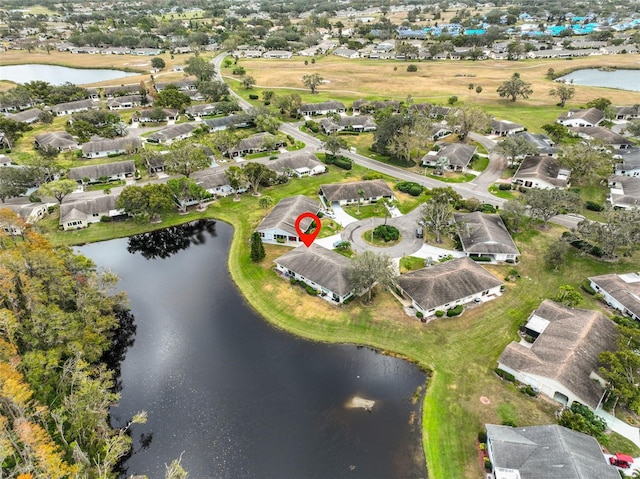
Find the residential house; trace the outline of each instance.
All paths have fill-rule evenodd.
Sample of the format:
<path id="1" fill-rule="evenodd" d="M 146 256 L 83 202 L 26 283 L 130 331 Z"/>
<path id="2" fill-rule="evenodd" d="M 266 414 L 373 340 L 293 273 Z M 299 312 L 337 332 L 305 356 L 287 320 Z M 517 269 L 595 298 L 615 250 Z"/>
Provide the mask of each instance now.
<path id="1" fill-rule="evenodd" d="M 500 216 L 496 214 L 485 214 L 479 211 L 470 213 L 455 213 L 454 217 L 463 250 L 468 257 L 489 257 L 493 261 L 508 261 L 515 262 L 520 253 Z"/>
<path id="2" fill-rule="evenodd" d="M 262 132 L 240 140 L 237 145 L 228 152 L 231 157 L 235 157 L 262 152 L 264 151 L 275 150 L 285 145 L 286 143 L 272 134 L 267 132 Z"/>
<path id="3" fill-rule="evenodd" d="M 355 289 L 348 279 L 348 270 L 351 261 L 344 256 L 313 243 L 310 247 L 300 246 L 293 249 L 275 260 L 276 270 L 283 274 L 285 278 L 293 278 L 319 291 L 323 297 L 335 303 L 342 303 L 355 294 Z"/>
<path id="4" fill-rule="evenodd" d="M 615 164 L 614 169 L 615 175 L 622 175 L 638 177 L 640 176 L 640 148 L 635 148 L 633 149 L 623 150 L 613 157 L 620 162 Z"/>
<path id="5" fill-rule="evenodd" d="M 134 84 L 132 85 L 128 85 L 112 86 L 104 87 L 104 94 L 107 99 L 116 98 L 120 96 L 126 96 L 138 94 L 139 96 L 140 88 L 140 84 Z M 93 97 L 94 92 L 90 91 Z M 99 93 L 96 89 L 95 93 Z"/>
<path id="6" fill-rule="evenodd" d="M 616 350 L 617 329 L 615 323 L 597 311 L 572 308 L 545 299 L 532 314 L 524 327 L 525 338 L 510 343 L 505 349 L 498 361 L 498 367 L 504 371 L 513 375 L 519 382 L 530 385 L 533 389 L 568 407 L 575 401 L 594 409 L 598 406 L 605 390 L 605 382 L 599 375 L 599 356 L 602 352 Z"/>
<path id="7" fill-rule="evenodd" d="M 428 103 L 421 103 L 417 104 L 414 104 L 409 107 L 409 111 L 413 113 L 414 112 L 419 114 L 425 116 L 435 119 L 441 119 L 447 116 L 451 112 L 451 108 L 442 106 L 435 105 Z"/>
<path id="8" fill-rule="evenodd" d="M 93 140 L 85 143 L 81 146 L 82 150 L 82 156 L 85 158 L 97 158 L 121 155 L 121 154 L 137 152 L 141 144 L 141 139 L 134 137 L 125 137 L 123 138 L 105 139 Z"/>
<path id="9" fill-rule="evenodd" d="M 281 50 L 273 50 L 269 51 L 266 51 L 262 56 L 263 58 L 274 59 L 288 59 L 292 58 L 293 55 L 291 51 Z"/>
<path id="10" fill-rule="evenodd" d="M 612 206 L 622 208 L 638 208 L 640 205 L 640 177 L 634 176 L 623 176 L 613 175 L 608 180 L 610 191 L 609 200 Z"/>
<path id="11" fill-rule="evenodd" d="M 605 114 L 603 111 L 596 108 L 587 108 L 589 109 L 571 110 L 564 115 L 559 116 L 556 122 L 568 127 L 586 127 L 597 126 L 601 121 L 605 119 Z"/>
<path id="12" fill-rule="evenodd" d="M 448 158 L 448 164 L 447 169 L 454 171 L 466 171 L 470 162 L 477 150 L 477 146 L 461 143 L 439 143 L 440 149 L 436 151 L 429 151 L 422 159 L 422 165 L 425 166 L 435 167 L 440 158 Z"/>
<path id="13" fill-rule="evenodd" d="M 452 133 L 451 129 L 444 123 L 446 122 L 442 122 L 432 126 L 427 134 L 428 138 L 432 141 L 436 141 L 445 137 Z"/>
<path id="14" fill-rule="evenodd" d="M 1 203 L 0 208 L 6 208 L 12 211 L 21 218 L 28 224 L 33 224 L 40 220 L 47 214 L 49 206 L 53 206 L 53 203 L 33 203 L 29 202 L 25 203 L 24 201 L 29 201 L 25 198 L 20 198 L 15 202 Z M 10 231 L 0 226 L 0 229 L 4 229 L 5 232 L 12 234 L 20 234 L 20 231 Z"/>
<path id="15" fill-rule="evenodd" d="M 340 205 L 353 205 L 359 203 L 367 204 L 374 203 L 382 199 L 393 200 L 395 199 L 393 192 L 384 180 L 379 179 L 377 180 L 371 180 L 321 185 L 319 194 L 323 204 L 329 204 L 336 203 Z M 362 196 L 358 192 L 363 192 Z"/>
<path id="16" fill-rule="evenodd" d="M 506 120 L 500 120 L 493 118 L 491 124 L 491 134 L 499 136 L 506 136 L 521 132 L 525 130 L 524 126 L 520 124 Z"/>
<path id="17" fill-rule="evenodd" d="M 615 119 L 620 120 L 635 120 L 640 119 L 640 105 L 635 105 L 631 106 L 619 106 L 615 107 Z"/>
<path id="18" fill-rule="evenodd" d="M 590 285 L 593 290 L 602 295 L 603 299 L 609 306 L 634 319 L 640 321 L 640 273 L 634 272 L 622 274 L 607 274 L 593 277 L 589 277 Z"/>
<path id="19" fill-rule="evenodd" d="M 202 120 L 209 129 L 210 132 L 221 131 L 232 128 L 246 128 L 253 125 L 253 120 L 248 115 L 242 114 L 230 115 L 222 117 Z"/>
<path id="20" fill-rule="evenodd" d="M 194 79 L 184 79 L 186 80 L 181 80 L 166 82 L 155 83 L 155 88 L 158 93 L 164 90 L 170 85 L 176 86 L 178 90 L 182 92 L 193 91 L 197 90 L 197 81 Z"/>
<path id="21" fill-rule="evenodd" d="M 236 191 L 231 186 L 226 172 L 229 165 L 225 165 L 194 172 L 191 177 L 195 182 L 197 184 L 211 194 L 224 197 L 236 193 Z M 238 188 L 237 193 L 242 193 L 248 191 L 249 187 L 249 183 L 245 183 Z"/>
<path id="22" fill-rule="evenodd" d="M 597 140 L 618 150 L 631 149 L 634 145 L 633 143 L 622 135 L 614 132 L 607 128 L 599 126 L 594 126 L 590 127 L 572 127 L 568 129 L 580 137 L 589 140 Z"/>
<path id="23" fill-rule="evenodd" d="M 346 109 L 343 103 L 341 102 L 329 100 L 324 102 L 319 103 L 315 103 L 303 104 L 299 109 L 299 111 L 302 115 L 309 116 L 325 115 L 331 113 L 337 113 L 341 114 L 346 112 Z"/>
<path id="24" fill-rule="evenodd" d="M 293 152 L 293 153 L 282 155 L 277 159 L 266 164 L 268 168 L 274 171 L 279 175 L 283 175 L 291 177 L 295 176 L 299 178 L 309 176 L 314 176 L 326 172 L 326 166 L 318 160 L 316 156 L 309 152 Z"/>
<path id="25" fill-rule="evenodd" d="M 194 105 L 190 106 L 185 109 L 185 113 L 190 119 L 201 118 L 207 116 L 211 116 L 215 115 L 219 113 L 219 103 L 210 103 L 204 104 Z"/>
<path id="26" fill-rule="evenodd" d="M 523 131 L 514 134 L 514 136 L 523 138 L 537 149 L 537 155 L 542 155 L 555 156 L 559 150 L 555 147 L 555 143 L 547 135 L 543 134 L 535 133 L 531 133 L 527 131 Z"/>
<path id="27" fill-rule="evenodd" d="M 319 122 L 324 132 L 328 134 L 347 130 L 357 132 L 368 132 L 377 130 L 377 125 L 373 117 L 366 115 L 358 115 L 356 116 L 342 116 L 337 120 L 330 118 L 323 118 Z"/>
<path id="28" fill-rule="evenodd" d="M 579 479 L 619 479 L 618 471 L 608 463 L 597 440 L 592 436 L 566 428 L 557 424 L 536 426 L 516 427 L 487 424 L 487 450 L 493 470 L 490 476 L 493 479 L 537 479 L 546 478 Z"/>
<path id="29" fill-rule="evenodd" d="M 91 110 L 95 110 L 99 109 L 99 105 L 88 99 L 84 99 L 86 100 L 81 100 L 63 103 L 51 106 L 51 110 L 55 116 L 59 116 L 72 115 L 70 114 Z"/>
<path id="30" fill-rule="evenodd" d="M 389 109 L 396 114 L 400 112 L 401 105 L 400 101 L 390 100 L 372 101 L 361 99 L 353 102 L 352 109 L 354 115 L 363 114 L 370 114 L 380 110 Z"/>
<path id="31" fill-rule="evenodd" d="M 130 95 L 116 97 L 112 98 L 107 101 L 107 105 L 110 110 L 114 110 L 129 109 L 142 105 L 142 95 L 138 94 Z M 145 105 L 150 105 L 153 103 L 153 99 L 150 95 L 145 95 Z"/>
<path id="32" fill-rule="evenodd" d="M 301 214 L 309 212 L 314 214 L 318 213 L 320 207 L 317 201 L 314 201 L 302 195 L 282 199 L 262 221 L 256 230 L 264 243 L 276 244 L 278 243 L 287 244 L 290 246 L 299 246 L 302 242 L 296 230 L 295 225 L 297 219 Z M 310 218 L 306 217 L 301 221 L 299 226 L 301 231 L 306 232 L 311 226 L 314 221 Z"/>
<path id="33" fill-rule="evenodd" d="M 38 108 L 37 108 L 34 108 L 19 112 L 7 115 L 6 118 L 13 121 L 31 124 L 38 121 L 40 115 L 44 111 Z"/>
<path id="34" fill-rule="evenodd" d="M 155 108 L 148 108 L 135 113 L 132 119 L 140 123 L 155 123 L 172 121 L 176 121 L 179 117 L 179 110 L 175 109 L 161 108 L 163 109 Z M 161 115 L 157 112 L 161 112 L 165 115 Z"/>
<path id="35" fill-rule="evenodd" d="M 78 148 L 78 143 L 71 134 L 65 131 L 55 131 L 36 135 L 33 142 L 38 149 L 47 149 L 51 148 L 60 151 L 74 150 Z"/>
<path id="36" fill-rule="evenodd" d="M 411 300 L 412 307 L 426 318 L 435 315 L 437 311 L 446 311 L 459 305 L 463 305 L 473 302 L 487 301 L 500 295 L 500 291 L 503 283 L 471 259 L 464 257 L 436 264 L 432 266 L 402 274 L 397 280 L 398 289 L 403 297 Z"/>
<path id="37" fill-rule="evenodd" d="M 3 154 L 0 154 L 0 167 L 12 166 L 13 164 L 12 160 L 7 156 Z"/>
<path id="38" fill-rule="evenodd" d="M 358 51 L 347 48 L 339 47 L 340 48 L 336 48 L 333 52 L 334 55 L 339 56 L 345 58 L 352 59 L 359 58 L 359 54 Z"/>
<path id="39" fill-rule="evenodd" d="M 526 156 L 511 180 L 514 184 L 530 188 L 548 189 L 553 188 L 565 188 L 569 186 L 570 170 L 561 167 L 559 161 L 552 156 Z"/>
<path id="40" fill-rule="evenodd" d="M 86 228 L 92 223 L 100 222 L 103 216 L 114 218 L 124 216 L 124 213 L 116 208 L 118 195 L 113 194 L 109 194 L 67 203 L 60 204 L 60 224 L 65 231 L 68 230 Z"/>
<path id="41" fill-rule="evenodd" d="M 165 144 L 169 144 L 192 136 L 194 131 L 198 128 L 198 126 L 190 123 L 181 123 L 183 124 L 171 125 L 166 127 L 154 133 L 147 137 L 148 142 Z"/>
<path id="42" fill-rule="evenodd" d="M 163 152 L 158 152 L 151 155 L 145 155 L 145 163 L 150 174 L 156 174 L 164 171 L 165 167 L 165 155 L 170 153 L 168 151 L 161 151 Z"/>
<path id="43" fill-rule="evenodd" d="M 111 163 L 85 166 L 72 168 L 68 171 L 67 177 L 76 181 L 80 184 L 87 184 L 101 182 L 107 182 L 123 180 L 134 177 L 136 170 L 135 161 L 129 160 L 127 161 L 115 162 Z"/>

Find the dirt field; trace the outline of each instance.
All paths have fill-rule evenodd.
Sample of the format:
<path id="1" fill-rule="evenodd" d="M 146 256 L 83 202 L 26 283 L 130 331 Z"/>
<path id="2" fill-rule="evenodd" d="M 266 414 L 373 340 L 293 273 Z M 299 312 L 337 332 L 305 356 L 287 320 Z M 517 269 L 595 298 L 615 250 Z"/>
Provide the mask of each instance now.
<path id="1" fill-rule="evenodd" d="M 499 98 L 495 89 L 515 72 L 519 72 L 524 80 L 532 84 L 533 94 L 529 100 L 518 100 L 517 105 L 539 106 L 554 105 L 558 100 L 548 95 L 555 83 L 545 78 L 549 67 L 558 72 L 605 66 L 640 69 L 640 55 L 625 55 L 596 56 L 569 60 L 485 61 L 426 61 L 422 62 L 382 61 L 365 59 L 349 60 L 330 55 L 316 60 L 315 64 L 304 65 L 304 57 L 287 60 L 243 59 L 239 62 L 256 80 L 259 87 L 303 88 L 301 79 L 304 74 L 319 73 L 327 82 L 318 88 L 323 92 L 335 92 L 342 97 L 391 98 L 402 100 L 410 94 L 416 100 L 428 100 L 444 104 L 450 96 L 455 95 L 461 100 L 486 105 L 510 102 Z M 581 86 L 576 86 L 576 94 L 571 104 L 579 105 L 597 97 L 607 97 L 615 104 L 632 104 L 640 102 L 640 92 Z M 482 86 L 483 91 L 479 94 L 468 88 L 471 83 Z M 406 72 L 408 63 L 415 63 L 419 70 L 414 73 Z"/>

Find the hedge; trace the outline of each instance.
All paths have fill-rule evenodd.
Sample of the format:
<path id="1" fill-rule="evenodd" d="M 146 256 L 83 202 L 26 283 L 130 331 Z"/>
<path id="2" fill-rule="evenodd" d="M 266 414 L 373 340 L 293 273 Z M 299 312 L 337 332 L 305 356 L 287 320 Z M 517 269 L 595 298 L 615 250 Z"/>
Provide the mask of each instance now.
<path id="1" fill-rule="evenodd" d="M 348 159 L 343 157 L 341 157 L 334 160 L 333 164 L 338 167 L 345 170 L 351 170 L 352 168 L 352 164 L 351 160 Z"/>
<path id="2" fill-rule="evenodd" d="M 396 183 L 396 188 L 400 191 L 410 194 L 412 196 L 420 196 L 424 190 L 423 186 L 417 183 L 408 181 L 404 181 Z"/>
<path id="3" fill-rule="evenodd" d="M 443 317 L 444 315 L 444 311 L 440 310 L 437 310 L 435 313 L 436 317 Z"/>
<path id="4" fill-rule="evenodd" d="M 501 369 L 497 368 L 494 371 L 498 376 L 507 381 L 511 382 L 515 382 L 515 376 Z"/>
<path id="5" fill-rule="evenodd" d="M 598 212 L 603 211 L 605 207 L 601 204 L 596 202 L 590 201 L 586 201 L 584 205 L 587 210 L 595 211 Z"/>
<path id="6" fill-rule="evenodd" d="M 399 240 L 399 231 L 396 227 L 389 225 L 380 225 L 375 228 L 373 232 L 373 236 L 379 238 L 383 239 L 385 242 Z"/>
<path id="7" fill-rule="evenodd" d="M 447 316 L 450 317 L 456 316 L 462 313 L 463 309 L 463 305 L 458 305 L 454 307 L 447 310 Z"/>
<path id="8" fill-rule="evenodd" d="M 512 190 L 512 185 L 507 183 L 502 183 L 498 185 L 498 189 L 502 191 Z"/>
<path id="9" fill-rule="evenodd" d="M 491 258 L 487 256 L 471 256 L 470 258 L 475 261 L 478 262 L 491 262 Z"/>

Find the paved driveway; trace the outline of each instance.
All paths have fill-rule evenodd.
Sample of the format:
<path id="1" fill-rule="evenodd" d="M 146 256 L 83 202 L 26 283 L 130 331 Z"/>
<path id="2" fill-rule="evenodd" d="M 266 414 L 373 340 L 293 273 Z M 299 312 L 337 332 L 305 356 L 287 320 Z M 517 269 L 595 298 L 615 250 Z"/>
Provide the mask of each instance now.
<path id="1" fill-rule="evenodd" d="M 335 221 L 342 226 L 345 227 L 350 224 L 357 222 L 358 220 L 345 212 L 337 202 L 332 202 L 331 207 L 335 215 Z"/>

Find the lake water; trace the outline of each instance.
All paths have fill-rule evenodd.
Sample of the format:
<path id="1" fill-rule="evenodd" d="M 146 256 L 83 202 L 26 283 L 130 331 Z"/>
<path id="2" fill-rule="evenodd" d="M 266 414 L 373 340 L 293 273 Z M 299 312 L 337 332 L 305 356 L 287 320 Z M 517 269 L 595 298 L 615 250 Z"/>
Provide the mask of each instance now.
<path id="1" fill-rule="evenodd" d="M 182 462 L 192 479 L 260 479 L 426 478 L 419 423 L 420 405 L 410 400 L 417 387 L 425 385 L 426 376 L 411 364 L 362 347 L 312 343 L 275 329 L 249 308 L 230 279 L 227 269 L 227 254 L 233 231 L 229 224 L 194 223 L 145 235 L 80 247 L 79 251 L 93 259 L 99 267 L 109 268 L 121 276 L 121 288 L 128 292 L 136 332 L 121 367 L 122 401 L 112 412 L 113 426 L 122 426 L 135 411 L 147 410 L 150 418 L 145 425 L 133 425 L 134 453 L 126 463 L 126 474 L 148 474 L 151 479 L 164 478 L 164 465 L 184 452 Z M 376 401 L 372 411 L 345 407 L 356 396 Z"/>
<path id="2" fill-rule="evenodd" d="M 25 64 L 21 65 L 0 66 L 0 80 L 9 80 L 20 84 L 38 80 L 46 81 L 53 85 L 59 85 L 68 82 L 80 85 L 122 78 L 139 75 L 139 73 L 134 73 L 110 69 L 78 69 L 54 65 L 36 64 Z"/>
<path id="3" fill-rule="evenodd" d="M 573 72 L 560 78 L 568 82 L 572 82 L 577 85 L 605 87 L 635 91 L 640 91 L 640 70 L 626 70 L 602 71 L 598 69 L 581 69 Z"/>

